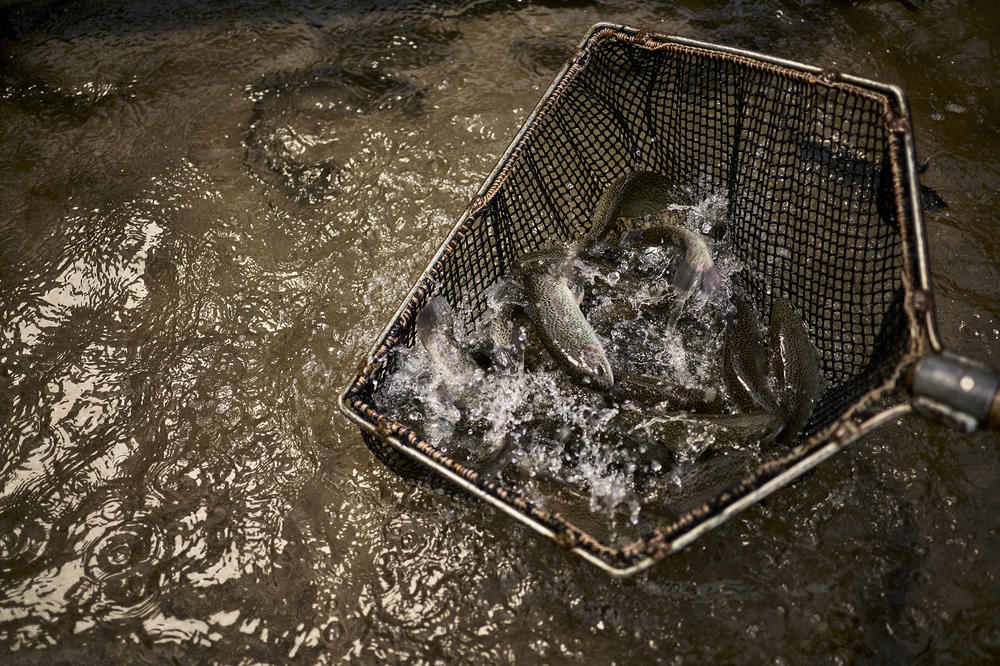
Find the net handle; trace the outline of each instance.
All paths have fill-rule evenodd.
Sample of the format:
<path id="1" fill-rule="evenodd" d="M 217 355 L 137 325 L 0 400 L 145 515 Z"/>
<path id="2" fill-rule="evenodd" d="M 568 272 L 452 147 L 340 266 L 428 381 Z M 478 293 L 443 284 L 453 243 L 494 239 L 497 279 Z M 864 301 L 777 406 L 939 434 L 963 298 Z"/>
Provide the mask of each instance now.
<path id="1" fill-rule="evenodd" d="M 993 430 L 1000 430 L 1000 373 L 994 368 L 976 360 L 947 351 L 929 354 L 919 360 L 908 373 L 906 383 L 913 396 L 913 407 L 925 416 L 945 421 L 969 433 L 984 427 Z"/>

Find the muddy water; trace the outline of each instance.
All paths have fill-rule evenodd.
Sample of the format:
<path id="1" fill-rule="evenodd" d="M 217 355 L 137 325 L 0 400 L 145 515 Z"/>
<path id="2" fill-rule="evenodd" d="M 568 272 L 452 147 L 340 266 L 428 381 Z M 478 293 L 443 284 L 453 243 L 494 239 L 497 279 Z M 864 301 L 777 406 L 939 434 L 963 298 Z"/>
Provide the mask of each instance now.
<path id="1" fill-rule="evenodd" d="M 1000 201 L 997 9 L 987 2 L 687 2 L 659 5 L 492 2 L 332 6 L 260 3 L 103 3 L 87 10 L 58 2 L 3 3 L 0 78 L 0 641 L 11 663 L 162 661 L 252 663 L 410 660 L 453 662 L 807 661 L 992 660 L 999 654 L 1000 456 L 995 435 L 962 436 L 914 419 L 895 424 L 826 463 L 810 479 L 774 496 L 637 579 L 613 581 L 485 507 L 413 489 L 380 467 L 336 409 L 337 393 L 574 44 L 598 20 L 615 21 L 749 48 L 901 84 L 911 97 L 920 155 L 932 159 L 924 178 L 949 205 L 928 219 L 938 312 L 945 344 L 1000 365 Z"/>

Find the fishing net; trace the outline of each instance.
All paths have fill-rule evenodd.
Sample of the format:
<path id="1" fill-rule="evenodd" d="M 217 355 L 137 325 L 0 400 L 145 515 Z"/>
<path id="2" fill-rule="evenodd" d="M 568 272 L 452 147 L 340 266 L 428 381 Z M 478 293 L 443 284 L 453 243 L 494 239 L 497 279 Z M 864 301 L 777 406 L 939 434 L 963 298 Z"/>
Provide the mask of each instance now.
<path id="1" fill-rule="evenodd" d="M 905 369 L 923 352 L 931 322 L 922 277 L 925 273 L 907 108 L 901 92 L 891 87 L 746 52 L 610 25 L 595 25 L 567 63 L 384 332 L 342 398 L 343 410 L 361 426 L 365 441 L 378 458 L 398 473 L 441 487 L 446 485 L 486 500 L 612 572 L 627 573 L 649 565 L 855 439 L 860 421 L 884 410 L 896 399 Z M 488 289 L 505 276 L 516 259 L 557 239 L 570 244 L 586 235 L 591 223 L 588 215 L 609 184 L 634 169 L 663 173 L 698 195 L 725 190 L 729 241 L 741 267 L 732 280 L 765 318 L 775 298 L 785 298 L 803 318 L 818 352 L 824 390 L 797 442 L 767 455 L 754 470 L 692 500 L 687 512 L 625 544 L 613 544 L 523 497 L 521 492 L 456 461 L 426 441 L 417 428 L 379 413 L 377 395 L 396 368 L 397 350 L 414 344 L 414 319 L 433 292 L 443 294 L 453 306 L 461 303 L 473 319 L 486 312 Z"/>

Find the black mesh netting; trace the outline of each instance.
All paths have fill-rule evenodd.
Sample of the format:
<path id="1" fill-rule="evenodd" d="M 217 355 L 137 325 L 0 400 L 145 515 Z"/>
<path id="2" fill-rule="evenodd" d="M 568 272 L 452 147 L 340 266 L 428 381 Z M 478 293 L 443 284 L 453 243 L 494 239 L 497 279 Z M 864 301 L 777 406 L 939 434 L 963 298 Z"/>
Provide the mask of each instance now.
<path id="1" fill-rule="evenodd" d="M 682 44 L 660 37 L 608 27 L 595 30 L 530 124 L 463 225 L 459 226 L 382 343 L 375 360 L 348 392 L 358 413 L 380 429 L 365 439 L 380 458 L 401 472 L 425 473 L 427 469 L 379 439 L 388 433 L 434 454 L 406 425 L 381 422 L 370 397 L 392 361 L 393 346 L 412 343 L 412 319 L 431 290 L 443 292 L 453 304 L 469 303 L 478 315 L 486 306 L 483 291 L 504 275 L 513 259 L 557 237 L 570 242 L 588 232 L 589 213 L 608 185 L 632 169 L 663 172 L 700 194 L 727 191 L 730 242 L 745 268 L 734 279 L 761 312 L 769 312 L 772 298 L 788 298 L 805 321 L 819 351 L 826 388 L 802 437 L 827 430 L 847 411 L 878 390 L 891 388 L 913 348 L 911 318 L 904 308 L 911 273 L 906 198 L 903 194 L 901 142 L 892 124 L 902 113 L 886 95 L 830 75 L 821 76 L 737 55 Z M 466 473 L 477 485 L 491 485 Z"/>

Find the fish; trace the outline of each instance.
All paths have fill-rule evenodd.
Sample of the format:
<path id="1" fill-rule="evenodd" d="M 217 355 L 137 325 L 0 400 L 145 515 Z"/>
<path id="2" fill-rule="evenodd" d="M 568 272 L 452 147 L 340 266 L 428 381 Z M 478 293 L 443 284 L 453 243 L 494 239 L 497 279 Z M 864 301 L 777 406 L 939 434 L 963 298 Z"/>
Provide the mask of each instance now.
<path id="1" fill-rule="evenodd" d="M 631 171 L 607 188 L 598 201 L 591 214 L 591 228 L 584 243 L 585 249 L 604 244 L 616 245 L 625 240 L 631 243 L 649 245 L 666 243 L 679 247 L 684 253 L 673 279 L 674 285 L 687 292 L 696 288 L 705 293 L 714 293 L 721 285 L 722 279 L 702 236 L 683 227 L 684 214 L 673 207 L 681 201 L 690 201 L 682 189 L 666 176 L 651 171 Z"/>
<path id="2" fill-rule="evenodd" d="M 758 318 L 747 300 L 737 292 L 733 297 L 736 313 L 735 319 L 729 325 L 723 344 L 721 359 L 723 380 L 731 398 L 742 411 L 757 410 L 768 412 L 778 412 L 778 396 L 768 381 L 768 374 L 770 370 L 768 352 L 764 345 L 761 332 L 758 326 Z"/>
<path id="3" fill-rule="evenodd" d="M 507 467 L 498 475 L 501 481 L 513 488 L 520 494 L 551 513 L 559 515 L 562 519 L 590 534 L 599 534 L 607 528 L 606 518 L 592 508 L 592 497 L 587 483 L 579 478 L 575 483 L 552 471 L 535 469 L 528 469 L 516 464 Z"/>
<path id="4" fill-rule="evenodd" d="M 948 205 L 938 192 L 920 181 L 919 186 L 923 210 L 931 212 L 936 212 L 944 208 L 948 208 Z M 919 165 L 917 170 L 918 174 L 923 175 L 927 171 L 930 164 L 929 157 L 923 164 Z"/>
<path id="5" fill-rule="evenodd" d="M 650 444 L 666 450 L 672 460 L 692 462 L 702 462 L 720 451 L 732 446 L 774 441 L 783 431 L 784 420 L 781 414 L 767 411 L 754 411 L 731 414 L 706 414 L 682 412 L 674 413 L 659 413 L 652 418 L 647 418 L 633 428 L 622 427 L 634 439 L 646 441 Z"/>
<path id="6" fill-rule="evenodd" d="M 543 344 L 562 369 L 585 386 L 604 391 L 610 391 L 614 385 L 614 373 L 601 341 L 580 309 L 578 298 L 568 281 L 565 271 L 568 256 L 562 249 L 538 251 L 522 257 L 517 263 L 515 269 L 523 285 L 527 302 L 526 312 Z"/>
<path id="7" fill-rule="evenodd" d="M 343 148 L 351 142 L 351 123 L 344 120 L 356 115 L 392 111 L 416 117 L 424 112 L 423 91 L 377 67 L 350 70 L 339 67 L 320 66 L 304 70 L 288 71 L 265 75 L 246 88 L 247 96 L 253 103 L 249 124 L 243 141 L 245 161 L 251 173 L 263 183 L 304 204 L 317 204 L 343 196 L 345 183 L 350 177 L 351 153 Z"/>
<path id="8" fill-rule="evenodd" d="M 523 320 L 523 313 L 519 307 L 509 303 L 503 303 L 492 314 L 492 318 L 489 323 L 489 339 L 492 345 L 488 358 L 489 366 L 501 372 L 513 372 L 523 367 L 525 351 L 527 344 L 527 328 Z"/>
<path id="9" fill-rule="evenodd" d="M 710 388 L 705 390 L 688 387 L 663 378 L 635 373 L 619 373 L 615 386 L 609 397 L 622 401 L 627 400 L 655 406 L 661 410 L 682 410 L 708 413 L 720 410 L 722 406 L 722 396 L 716 388 Z"/>
<path id="10" fill-rule="evenodd" d="M 692 422 L 716 429 L 725 435 L 731 438 L 734 443 L 766 443 L 777 438 L 784 428 L 784 421 L 780 414 L 766 411 L 755 411 L 732 414 L 706 415 L 701 414 L 690 417 Z"/>
<path id="11" fill-rule="evenodd" d="M 809 420 L 815 402 L 823 388 L 818 353 L 810 338 L 803 322 L 787 299 L 777 298 L 772 302 L 768 349 L 770 372 L 774 378 L 781 407 L 785 420 L 785 426 L 778 441 L 782 443 L 792 443 Z"/>
<path id="12" fill-rule="evenodd" d="M 447 300 L 442 295 L 437 295 L 428 300 L 418 315 L 416 321 L 416 336 L 428 353 L 434 368 L 442 374 L 448 384 L 459 384 L 468 381 L 479 369 L 472 356 L 460 347 L 454 338 L 454 312 Z"/>
<path id="13" fill-rule="evenodd" d="M 602 194 L 591 213 L 591 226 L 587 241 L 590 244 L 605 242 L 616 244 L 622 240 L 632 221 L 637 220 L 666 211 L 672 216 L 670 222 L 678 224 L 684 220 L 679 212 L 669 208 L 680 200 L 688 200 L 682 190 L 667 177 L 657 173 L 648 171 L 630 171 L 610 185 Z M 623 218 L 626 222 L 618 224 Z"/>
<path id="14" fill-rule="evenodd" d="M 944 208 L 949 208 L 946 202 L 937 191 L 921 183 L 920 186 L 920 192 L 923 210 L 932 212 L 936 212 Z"/>
<path id="15" fill-rule="evenodd" d="M 722 284 L 722 278 L 710 254 L 702 236 L 683 227 L 666 221 L 670 217 L 661 212 L 657 217 L 659 225 L 631 232 L 626 238 L 627 242 L 638 245 L 649 246 L 669 244 L 681 248 L 685 254 L 679 263 L 672 280 L 673 284 L 684 293 L 697 289 L 706 294 L 713 294 Z"/>

